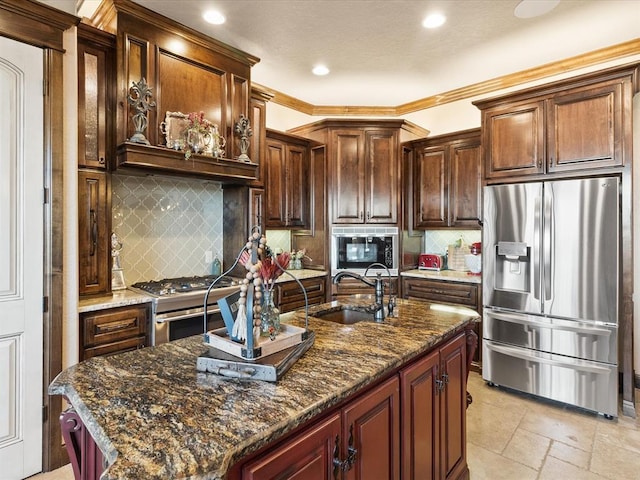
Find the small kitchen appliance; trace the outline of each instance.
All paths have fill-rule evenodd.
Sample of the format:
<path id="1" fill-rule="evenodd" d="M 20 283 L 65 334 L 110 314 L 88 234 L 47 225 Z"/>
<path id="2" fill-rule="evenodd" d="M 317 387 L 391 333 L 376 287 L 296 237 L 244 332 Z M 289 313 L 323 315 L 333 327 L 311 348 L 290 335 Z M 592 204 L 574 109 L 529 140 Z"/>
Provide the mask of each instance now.
<path id="1" fill-rule="evenodd" d="M 431 270 L 438 271 L 446 269 L 446 259 L 445 255 L 424 253 L 419 255 L 418 268 L 422 270 Z"/>

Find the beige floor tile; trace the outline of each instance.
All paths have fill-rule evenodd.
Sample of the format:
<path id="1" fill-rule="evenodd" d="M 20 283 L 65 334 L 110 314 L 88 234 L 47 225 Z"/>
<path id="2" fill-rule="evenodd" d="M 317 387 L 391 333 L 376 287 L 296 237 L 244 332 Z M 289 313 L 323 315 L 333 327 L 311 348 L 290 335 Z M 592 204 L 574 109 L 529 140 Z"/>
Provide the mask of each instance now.
<path id="1" fill-rule="evenodd" d="M 467 410 L 467 441 L 499 454 L 504 450 L 514 433 L 523 416 L 523 412 L 517 410 L 508 410 L 504 408 L 480 401 L 474 401 Z"/>
<path id="2" fill-rule="evenodd" d="M 595 441 L 590 469 L 591 471 L 611 480 L 638 480 L 640 477 L 640 457 L 637 451 L 633 451 L 622 447 L 608 441 L 603 440 L 604 436 L 597 436 Z"/>
<path id="3" fill-rule="evenodd" d="M 548 457 L 544 465 L 538 478 L 538 480 L 604 480 L 608 477 L 602 477 L 587 470 L 582 469 L 576 466 L 553 457 Z"/>
<path id="4" fill-rule="evenodd" d="M 550 409 L 547 411 L 527 411 L 519 427 L 526 430 L 558 441 L 580 449 L 586 451 L 591 451 L 593 445 L 596 429 L 596 420 L 589 414 L 583 414 L 565 410 Z"/>
<path id="5" fill-rule="evenodd" d="M 47 473 L 43 473 L 30 477 L 29 476 L 29 480 L 74 480 L 73 472 L 70 464 L 66 465 L 53 471 Z"/>
<path id="6" fill-rule="evenodd" d="M 640 427 L 632 426 L 632 424 L 622 422 L 614 420 L 615 421 L 604 421 L 597 425 L 596 435 L 596 439 L 620 447 L 633 451 L 637 454 L 640 454 Z"/>
<path id="7" fill-rule="evenodd" d="M 554 440 L 548 453 L 548 456 L 554 457 L 560 460 L 571 464 L 581 469 L 588 470 L 590 465 L 591 455 L 591 451 L 585 451 L 575 447 Z"/>
<path id="8" fill-rule="evenodd" d="M 468 459 L 470 471 L 470 480 L 532 480 L 537 478 L 537 471 L 513 460 L 509 459 L 476 445 L 468 444 Z"/>
<path id="9" fill-rule="evenodd" d="M 521 429 L 517 429 L 503 452 L 503 456 L 511 459 L 537 470 L 541 468 L 551 442 L 549 438 Z"/>

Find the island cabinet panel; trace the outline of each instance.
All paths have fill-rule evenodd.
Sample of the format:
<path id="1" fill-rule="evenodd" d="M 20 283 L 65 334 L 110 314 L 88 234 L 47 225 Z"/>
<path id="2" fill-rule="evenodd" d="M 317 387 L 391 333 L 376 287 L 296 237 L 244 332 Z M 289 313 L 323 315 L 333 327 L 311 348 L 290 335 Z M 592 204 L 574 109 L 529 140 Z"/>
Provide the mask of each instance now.
<path id="1" fill-rule="evenodd" d="M 301 435 L 287 441 L 272 451 L 245 465 L 242 470 L 242 478 L 246 480 L 268 480 L 277 479 L 300 480 L 325 480 L 333 478 L 334 467 L 333 463 L 336 440 L 340 434 L 341 419 L 339 413 L 335 413 Z"/>
<path id="2" fill-rule="evenodd" d="M 535 176 L 562 176 L 577 174 L 586 175 L 597 169 L 605 170 L 626 166 L 631 160 L 631 122 L 632 102 L 637 65 L 626 65 L 560 81 L 495 98 L 474 102 L 482 111 L 482 143 L 484 147 L 484 173 L 487 180 Z"/>
<path id="3" fill-rule="evenodd" d="M 409 158 L 413 165 L 411 190 L 413 194 L 413 218 L 407 218 L 407 222 L 412 222 L 413 228 L 420 229 L 445 228 L 479 228 L 482 186 L 481 163 L 480 130 L 474 129 L 439 136 L 403 145 L 413 151 Z"/>
<path id="4" fill-rule="evenodd" d="M 420 479 L 429 479 L 440 480 L 465 478 L 468 474 L 465 439 L 466 423 L 466 335 L 460 334 L 441 348 L 401 371 L 400 375 L 402 406 L 402 478 L 407 480 Z"/>
<path id="5" fill-rule="evenodd" d="M 365 480 L 377 478 L 396 480 L 400 479 L 400 402 L 399 381 L 397 375 L 344 407 L 342 411 L 342 452 L 344 480 Z"/>

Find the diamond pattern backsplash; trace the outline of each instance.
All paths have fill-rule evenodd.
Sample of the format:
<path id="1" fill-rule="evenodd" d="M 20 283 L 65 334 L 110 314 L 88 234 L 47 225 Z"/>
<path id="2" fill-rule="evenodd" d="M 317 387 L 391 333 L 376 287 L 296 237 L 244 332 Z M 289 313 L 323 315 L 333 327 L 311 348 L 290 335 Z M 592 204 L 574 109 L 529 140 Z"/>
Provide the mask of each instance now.
<path id="1" fill-rule="evenodd" d="M 216 182 L 145 176 L 136 176 L 113 174 L 112 179 L 112 227 L 123 245 L 120 258 L 127 284 L 170 277 L 211 274 L 212 261 L 206 263 L 206 252 L 211 251 L 212 257 L 216 255 L 222 260 L 223 235 L 223 197 L 221 185 Z"/>
<path id="2" fill-rule="evenodd" d="M 430 231 L 425 231 L 424 242 L 424 253 L 445 254 L 449 245 L 454 243 L 461 238 L 469 245 L 473 243 L 481 241 L 481 230 L 432 230 Z"/>

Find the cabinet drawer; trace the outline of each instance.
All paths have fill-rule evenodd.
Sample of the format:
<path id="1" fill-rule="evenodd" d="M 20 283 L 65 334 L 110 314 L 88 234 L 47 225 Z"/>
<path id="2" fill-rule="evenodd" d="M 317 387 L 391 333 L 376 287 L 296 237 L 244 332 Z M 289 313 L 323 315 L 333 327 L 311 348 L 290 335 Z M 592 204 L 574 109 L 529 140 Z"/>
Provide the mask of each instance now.
<path id="1" fill-rule="evenodd" d="M 358 280 L 350 278 L 344 278 L 337 284 L 332 284 L 332 291 L 333 299 L 335 300 L 342 296 L 349 296 L 358 294 L 373 295 L 375 294 L 374 288 L 364 284 Z M 387 279 L 383 279 L 384 289 L 384 296 L 393 295 L 397 295 L 398 289 L 398 283 L 397 278 L 392 277 L 390 281 Z"/>
<path id="2" fill-rule="evenodd" d="M 146 345 L 146 336 L 140 336 L 98 346 L 84 349 L 81 360 L 85 360 L 97 356 L 105 356 L 134 350 L 144 348 Z"/>
<path id="3" fill-rule="evenodd" d="M 131 339 L 135 337 L 145 336 L 147 331 L 148 311 L 148 306 L 137 306 L 135 307 L 128 306 L 85 313 L 81 314 L 82 342 L 85 349 L 102 345 L 111 344 L 122 340 Z"/>
<path id="4" fill-rule="evenodd" d="M 470 284 L 450 282 L 434 281 L 423 279 L 409 279 L 405 278 L 403 281 L 403 294 L 404 298 L 413 299 L 420 299 L 438 302 L 450 303 L 470 306 L 476 309 L 478 304 L 478 286 L 475 284 Z"/>
<path id="5" fill-rule="evenodd" d="M 304 307 L 305 303 L 304 295 L 296 281 L 284 282 L 278 286 L 279 290 L 279 306 L 282 313 Z M 300 280 L 307 293 L 308 304 L 313 305 L 325 303 L 326 299 L 326 291 L 325 289 L 326 277 Z"/>

